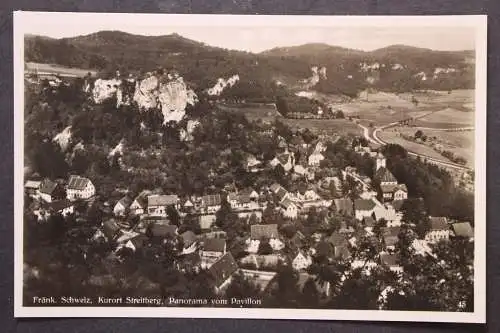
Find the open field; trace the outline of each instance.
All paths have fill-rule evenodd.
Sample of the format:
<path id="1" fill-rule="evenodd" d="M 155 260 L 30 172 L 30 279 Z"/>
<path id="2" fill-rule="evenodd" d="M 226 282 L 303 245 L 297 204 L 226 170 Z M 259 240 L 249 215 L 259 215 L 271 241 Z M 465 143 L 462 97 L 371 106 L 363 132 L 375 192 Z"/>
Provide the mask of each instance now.
<path id="1" fill-rule="evenodd" d="M 330 104 L 332 108 L 342 110 L 346 116 L 350 116 L 359 117 L 364 125 L 372 123 L 376 126 L 379 126 L 406 119 L 423 117 L 422 120 L 430 119 L 422 123 L 429 127 L 437 127 L 428 125 L 435 121 L 441 125 L 450 127 L 460 127 L 470 123 L 470 119 L 474 119 L 473 107 L 474 93 L 472 90 L 457 90 L 452 92 L 428 91 L 419 91 L 411 93 L 403 93 L 399 94 L 383 92 L 362 92 L 359 97 L 343 103 L 334 103 Z M 441 112 L 443 110 L 449 110 L 441 116 L 435 116 L 435 118 L 427 118 L 432 114 L 437 111 Z M 453 125 L 455 120 L 454 113 L 450 119 L 450 110 L 458 114 L 457 119 L 457 126 Z"/>
<path id="2" fill-rule="evenodd" d="M 352 116 L 361 118 L 365 122 L 372 122 L 376 125 L 381 125 L 400 120 L 405 119 L 409 117 L 413 117 L 415 112 L 420 110 L 408 100 L 399 97 L 391 93 L 378 92 L 376 93 L 365 94 L 349 102 L 332 105 L 334 109 L 342 110 L 346 116 Z"/>
<path id="3" fill-rule="evenodd" d="M 315 133 L 319 134 L 330 135 L 345 135 L 347 134 L 362 135 L 363 133 L 362 129 L 353 122 L 345 119 L 282 119 L 282 121 L 292 128 L 295 129 L 303 129 L 308 128 Z"/>
<path id="4" fill-rule="evenodd" d="M 444 157 L 439 153 L 432 148 L 423 144 L 407 140 L 400 136 L 400 132 L 395 128 L 390 128 L 379 133 L 379 137 L 384 141 L 388 143 L 392 143 L 400 145 L 409 151 L 419 154 L 425 155 L 439 160 L 452 162 Z"/>
<path id="5" fill-rule="evenodd" d="M 260 119 L 264 121 L 273 121 L 278 118 L 278 119 L 294 129 L 302 129 L 309 128 L 312 132 L 330 135 L 338 135 L 349 134 L 362 135 L 362 130 L 353 122 L 346 119 L 290 119 L 282 117 L 275 109 L 274 105 L 262 104 L 240 104 L 236 105 L 232 104 L 218 104 L 219 109 L 244 113 L 247 118 L 252 121 Z"/>
<path id="6" fill-rule="evenodd" d="M 455 132 L 436 130 L 430 130 L 426 129 L 422 130 L 423 134 L 428 137 L 427 142 L 441 145 L 442 149 L 452 152 L 458 156 L 465 158 L 467 161 L 467 166 L 474 167 L 474 131 L 467 131 Z M 386 130 L 380 133 L 380 137 L 385 141 L 399 144 L 411 151 L 423 154 L 443 160 L 448 160 L 432 148 L 432 147 L 407 140 L 399 136 L 398 133 L 408 136 L 413 136 L 418 129 L 413 127 L 403 126 L 398 126 Z M 429 152 L 428 154 L 424 152 Z"/>
<path id="7" fill-rule="evenodd" d="M 58 65 L 29 62 L 25 62 L 25 72 L 29 73 L 50 74 L 65 76 L 78 77 L 83 77 L 89 73 L 89 72 L 93 75 L 95 75 L 98 73 L 94 70 L 75 68 L 66 67 Z"/>
<path id="8" fill-rule="evenodd" d="M 442 105 L 446 107 L 453 108 L 463 111 L 467 111 L 474 110 L 474 90 L 454 90 L 449 92 L 445 91 L 418 91 L 412 93 L 419 102 L 426 105 L 428 104 L 433 105 Z"/>
<path id="9" fill-rule="evenodd" d="M 415 121 L 415 126 L 427 127 L 434 128 L 450 128 L 469 127 L 474 126 L 474 112 L 470 111 L 462 111 L 457 109 L 451 108 L 447 108 L 427 115 Z"/>
<path id="10" fill-rule="evenodd" d="M 277 111 L 274 105 L 266 104 L 218 104 L 218 107 L 222 110 L 230 111 L 235 112 L 240 112 L 244 114 L 251 121 L 260 119 L 264 121 L 274 121 L 277 117 L 282 118 L 280 114 Z"/>
<path id="11" fill-rule="evenodd" d="M 467 161 L 467 166 L 472 167 L 474 166 L 474 138 L 475 132 L 473 131 L 452 132 L 446 131 L 442 131 L 424 130 L 423 133 L 429 137 L 433 138 L 442 145 L 444 150 L 447 150 L 452 152 L 459 156 L 464 157 Z"/>

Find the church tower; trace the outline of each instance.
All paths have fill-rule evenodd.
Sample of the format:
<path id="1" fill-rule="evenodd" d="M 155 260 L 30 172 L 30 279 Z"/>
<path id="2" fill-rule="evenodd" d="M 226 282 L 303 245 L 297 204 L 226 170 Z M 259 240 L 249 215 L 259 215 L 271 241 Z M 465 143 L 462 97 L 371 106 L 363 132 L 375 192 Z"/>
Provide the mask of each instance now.
<path id="1" fill-rule="evenodd" d="M 381 168 L 386 168 L 386 158 L 380 153 L 378 153 L 376 159 L 376 171 L 377 171 Z"/>

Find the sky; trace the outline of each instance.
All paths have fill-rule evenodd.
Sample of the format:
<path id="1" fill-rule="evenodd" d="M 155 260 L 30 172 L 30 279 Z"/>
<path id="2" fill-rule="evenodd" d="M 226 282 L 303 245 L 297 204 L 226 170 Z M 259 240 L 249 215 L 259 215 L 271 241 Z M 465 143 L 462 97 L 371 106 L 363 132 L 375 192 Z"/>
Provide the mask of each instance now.
<path id="1" fill-rule="evenodd" d="M 177 33 L 187 38 L 224 48 L 255 52 L 259 52 L 276 47 L 293 46 L 311 43 L 324 43 L 332 45 L 368 51 L 396 44 L 401 44 L 438 50 L 471 50 L 475 48 L 475 39 L 476 31 L 473 25 L 456 19 L 446 22 L 435 20 L 426 21 L 392 17 L 384 19 L 369 17 L 357 17 L 359 24 L 354 20 L 345 17 L 341 20 L 323 17 L 324 20 L 299 18 L 295 24 L 288 16 L 281 21 L 269 16 L 250 17 L 226 16 L 205 16 L 201 20 L 199 15 L 184 16 L 180 15 L 173 16 L 155 15 L 144 19 L 142 15 L 114 16 L 110 18 L 99 15 L 91 18 L 78 15 L 74 16 L 58 13 L 59 15 L 48 19 L 41 17 L 26 19 L 23 23 L 23 32 L 57 38 L 71 37 L 88 34 L 104 30 L 118 30 L 139 35 L 163 35 Z"/>

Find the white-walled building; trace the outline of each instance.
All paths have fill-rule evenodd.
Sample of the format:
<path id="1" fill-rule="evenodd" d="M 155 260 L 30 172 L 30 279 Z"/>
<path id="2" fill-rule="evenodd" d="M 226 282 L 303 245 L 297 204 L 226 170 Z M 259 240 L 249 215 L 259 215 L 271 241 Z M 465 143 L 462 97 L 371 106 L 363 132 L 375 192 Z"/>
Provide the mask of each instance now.
<path id="1" fill-rule="evenodd" d="M 284 244 L 281 240 L 279 236 L 277 224 L 258 224 L 254 225 L 251 225 L 251 229 L 250 238 L 246 242 L 248 247 L 247 250 L 250 253 L 257 253 L 260 245 L 261 241 L 268 241 L 271 247 L 274 251 L 278 251 L 284 248 Z"/>
<path id="2" fill-rule="evenodd" d="M 312 259 L 310 255 L 306 254 L 305 254 L 301 251 L 299 251 L 292 261 L 292 266 L 294 270 L 299 271 L 306 269 L 310 266 L 312 265 Z"/>
<path id="3" fill-rule="evenodd" d="M 361 221 L 364 217 L 368 217 L 373 215 L 377 206 L 373 199 L 355 199 L 354 202 L 355 215 L 356 219 L 360 220 Z"/>
<path id="4" fill-rule="evenodd" d="M 430 217 L 430 229 L 425 236 L 425 240 L 431 243 L 436 243 L 440 241 L 448 241 L 450 236 L 450 227 L 447 222 L 447 217 Z"/>
<path id="5" fill-rule="evenodd" d="M 167 217 L 167 207 L 173 207 L 178 210 L 179 206 L 179 197 L 176 195 L 160 195 L 157 194 L 153 195 L 149 195 L 147 198 L 147 212 L 150 216 Z"/>
<path id="6" fill-rule="evenodd" d="M 40 184 L 37 190 L 37 197 L 48 203 L 58 199 L 61 193 L 61 188 L 60 184 L 49 179 L 44 179 Z"/>
<path id="7" fill-rule="evenodd" d="M 380 260 L 382 265 L 386 266 L 393 272 L 397 274 L 402 274 L 403 272 L 403 268 L 399 263 L 399 257 L 395 254 L 383 253 L 381 254 L 380 255 Z"/>
<path id="8" fill-rule="evenodd" d="M 319 166 L 320 164 L 325 158 L 322 153 L 315 151 L 308 157 L 308 165 L 311 166 Z"/>
<path id="9" fill-rule="evenodd" d="M 84 199 L 88 199 L 94 196 L 96 190 L 94 184 L 87 178 L 75 175 L 70 177 L 66 190 L 67 198 L 70 200 Z"/>
<path id="10" fill-rule="evenodd" d="M 130 207 L 132 203 L 132 200 L 127 196 L 126 196 L 122 198 L 114 205 L 113 212 L 115 216 L 124 216 Z"/>

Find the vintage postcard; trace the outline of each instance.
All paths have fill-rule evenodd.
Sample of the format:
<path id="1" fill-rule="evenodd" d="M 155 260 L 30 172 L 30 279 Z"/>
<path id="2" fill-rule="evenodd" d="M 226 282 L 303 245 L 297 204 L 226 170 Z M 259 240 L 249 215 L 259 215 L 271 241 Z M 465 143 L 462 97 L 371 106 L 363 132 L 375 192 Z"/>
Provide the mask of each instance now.
<path id="1" fill-rule="evenodd" d="M 173 317 L 458 322 L 485 323 L 486 291 L 486 16 L 257 16 L 16 12 L 14 16 L 15 112 L 15 317 Z"/>

